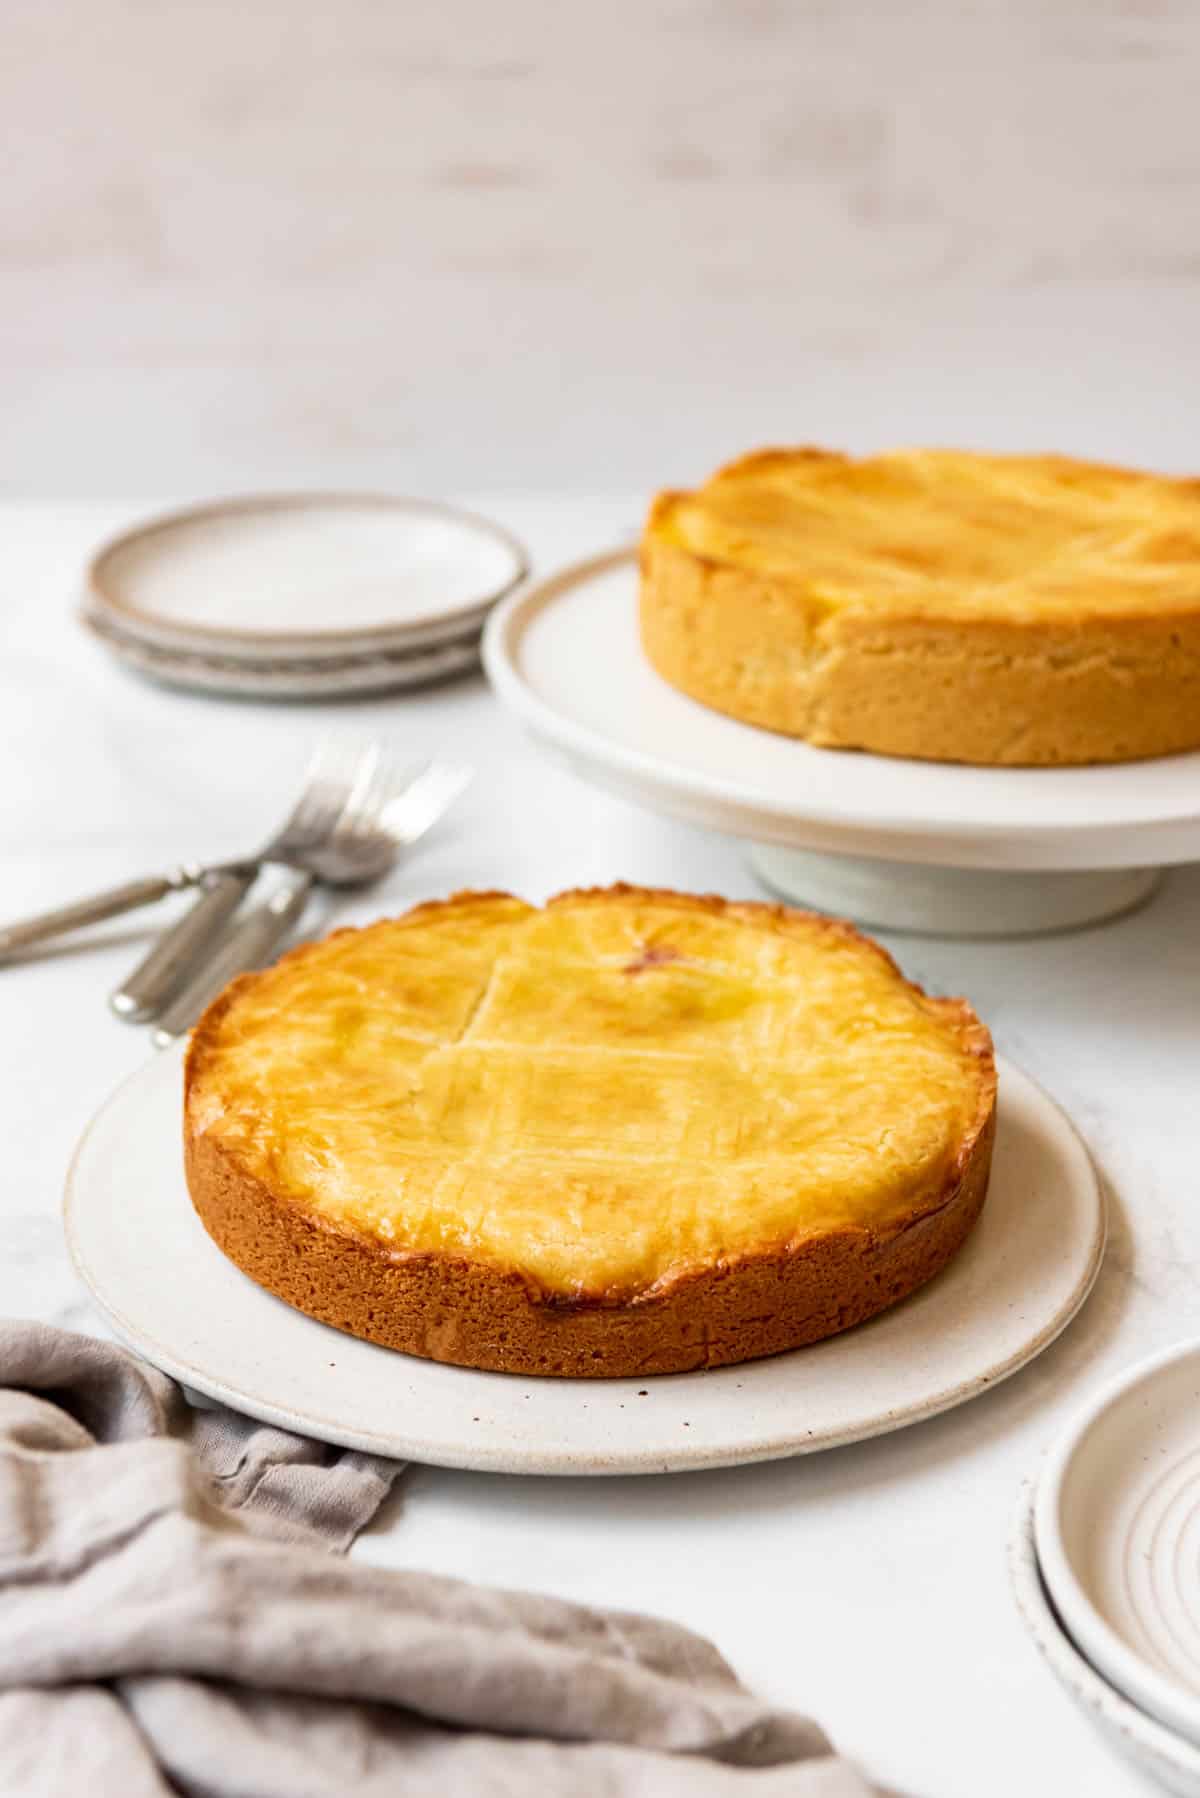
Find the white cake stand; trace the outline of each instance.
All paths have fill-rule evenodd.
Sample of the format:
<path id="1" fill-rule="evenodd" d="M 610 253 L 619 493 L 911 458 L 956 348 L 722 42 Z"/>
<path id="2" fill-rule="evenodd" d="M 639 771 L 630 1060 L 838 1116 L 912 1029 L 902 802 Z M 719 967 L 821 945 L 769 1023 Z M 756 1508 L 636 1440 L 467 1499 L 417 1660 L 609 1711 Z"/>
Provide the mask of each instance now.
<path id="1" fill-rule="evenodd" d="M 657 677 L 641 652 L 637 627 L 636 551 L 624 549 L 571 567 L 512 596 L 491 615 L 484 639 L 484 663 L 495 691 L 539 742 L 589 780 L 657 810 L 751 840 L 751 862 L 762 881 L 791 900 L 892 930 L 958 935 L 1019 935 L 1076 927 L 1123 913 L 1149 897 L 1166 866 L 1200 859 L 1200 753 L 1111 766 L 1058 769 L 975 768 L 821 749 L 737 722 L 690 701 Z"/>

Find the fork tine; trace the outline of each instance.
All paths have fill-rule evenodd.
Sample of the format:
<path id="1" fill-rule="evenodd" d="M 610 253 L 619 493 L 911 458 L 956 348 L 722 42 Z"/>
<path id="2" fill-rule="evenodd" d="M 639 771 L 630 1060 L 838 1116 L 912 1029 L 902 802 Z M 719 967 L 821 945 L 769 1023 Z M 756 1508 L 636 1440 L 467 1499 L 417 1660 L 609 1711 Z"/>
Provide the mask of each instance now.
<path id="1" fill-rule="evenodd" d="M 370 837 L 376 832 L 381 811 L 397 790 L 404 790 L 420 777 L 428 764 L 424 762 L 400 764 L 392 757 L 381 752 L 373 760 L 373 765 L 365 767 L 334 830 L 332 841 L 339 845 Z"/>
<path id="2" fill-rule="evenodd" d="M 420 776 L 403 791 L 396 793 L 382 808 L 380 822 L 387 834 L 400 846 L 416 840 L 466 787 L 473 777 L 473 771 L 465 765 L 431 761 Z"/>
<path id="3" fill-rule="evenodd" d="M 293 809 L 269 845 L 276 850 L 304 847 L 330 834 L 350 800 L 365 764 L 381 752 L 378 742 L 342 741 L 326 738 L 319 742 L 309 761 L 304 783 Z"/>
<path id="4" fill-rule="evenodd" d="M 311 857 L 324 858 L 325 876 L 337 884 L 372 877 L 367 870 L 383 867 L 429 828 L 471 779 L 470 769 L 446 762 L 401 760 L 377 739 L 366 743 L 321 745 L 310 764 L 317 777 L 305 791 L 282 833 L 272 841 L 262 859 L 311 865 Z"/>
<path id="5" fill-rule="evenodd" d="M 387 757 L 376 770 L 373 779 L 345 810 L 332 839 L 337 848 L 352 852 L 390 845 L 397 849 L 419 838 L 472 778 L 469 768 L 442 762 L 399 763 Z"/>

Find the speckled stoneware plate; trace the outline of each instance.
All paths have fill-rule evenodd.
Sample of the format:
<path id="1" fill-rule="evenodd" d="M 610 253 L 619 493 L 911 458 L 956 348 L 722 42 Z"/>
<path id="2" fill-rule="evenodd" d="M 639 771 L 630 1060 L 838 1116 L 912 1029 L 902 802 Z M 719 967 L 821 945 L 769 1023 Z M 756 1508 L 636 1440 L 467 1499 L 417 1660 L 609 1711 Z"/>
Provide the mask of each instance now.
<path id="1" fill-rule="evenodd" d="M 743 1463 L 829 1448 L 903 1427 L 975 1397 L 1031 1360 L 1059 1334 L 1083 1303 L 1098 1272 L 1105 1236 L 1103 1205 L 1089 1157 L 1069 1122 L 1043 1092 L 1013 1066 L 1001 1062 L 999 1124 L 991 1189 L 981 1220 L 959 1257 L 921 1291 L 871 1322 L 808 1349 L 728 1369 L 636 1380 L 574 1381 L 481 1373 L 408 1358 L 317 1324 L 258 1288 L 214 1247 L 191 1208 L 181 1168 L 181 1052 L 166 1051 L 121 1086 L 91 1124 L 77 1151 L 67 1183 L 64 1224 L 75 1265 L 116 1334 L 189 1387 L 255 1416 L 333 1442 L 439 1465 L 545 1475 L 654 1473 Z"/>
<path id="2" fill-rule="evenodd" d="M 397 496 L 334 493 L 255 496 L 223 501 L 150 519 L 106 544 L 93 556 L 86 573 L 85 616 L 148 649 L 278 669 L 283 662 L 429 650 L 479 630 L 490 608 L 519 584 L 529 571 L 526 553 L 516 539 L 492 520 L 434 502 Z"/>
<path id="3" fill-rule="evenodd" d="M 1009 1544 L 1010 1575 L 1019 1611 L 1033 1641 L 1061 1685 L 1114 1750 L 1146 1776 L 1179 1798 L 1200 1798 L 1200 1749 L 1143 1711 L 1102 1677 L 1071 1639 L 1051 1602 L 1037 1557 L 1034 1526 L 1036 1491 L 1031 1484 L 1022 1495 Z"/>
<path id="4" fill-rule="evenodd" d="M 1035 1517 L 1037 1550 L 1043 1576 L 1058 1613 L 1077 1644 L 1108 1682 L 1200 1751 L 1200 1343 L 1192 1340 L 1129 1368 L 1092 1398 L 1065 1431 L 1042 1472 Z"/>

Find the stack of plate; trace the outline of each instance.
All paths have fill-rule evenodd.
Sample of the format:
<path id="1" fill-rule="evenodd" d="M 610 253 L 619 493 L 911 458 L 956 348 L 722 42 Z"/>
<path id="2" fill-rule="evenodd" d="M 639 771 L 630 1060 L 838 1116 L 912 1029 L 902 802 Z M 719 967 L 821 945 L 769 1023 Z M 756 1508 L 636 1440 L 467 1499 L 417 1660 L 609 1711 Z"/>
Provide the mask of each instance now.
<path id="1" fill-rule="evenodd" d="M 527 554 L 510 534 L 487 519 L 432 502 L 387 496 L 279 495 L 217 503 L 151 520 L 103 546 L 89 563 L 83 618 L 88 628 L 129 667 L 171 685 L 259 698 L 318 699 L 385 692 L 448 677 L 476 667 L 482 627 L 492 606 L 528 574 Z"/>
<path id="2" fill-rule="evenodd" d="M 1200 1343 L 1191 1343 L 1143 1363 L 1106 1388 L 1069 1429 L 1049 1460 L 1037 1488 L 1024 1499 L 1012 1544 L 1012 1573 L 1022 1614 L 1041 1651 L 1064 1685 L 1120 1750 L 1173 1793 L 1200 1795 Z"/>

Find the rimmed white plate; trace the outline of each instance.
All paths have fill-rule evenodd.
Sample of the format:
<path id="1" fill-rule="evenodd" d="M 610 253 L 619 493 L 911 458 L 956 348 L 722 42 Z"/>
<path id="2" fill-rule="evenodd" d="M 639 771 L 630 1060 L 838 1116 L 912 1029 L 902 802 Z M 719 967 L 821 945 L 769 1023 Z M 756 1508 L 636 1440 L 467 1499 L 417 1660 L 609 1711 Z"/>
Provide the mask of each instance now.
<path id="1" fill-rule="evenodd" d="M 625 549 L 576 565 L 513 596 L 493 613 L 484 634 L 484 662 L 495 691 L 538 740 L 588 778 L 650 807 L 769 845 L 969 870 L 1139 869 L 1200 858 L 1200 753 L 1106 767 L 1017 769 L 976 768 L 821 749 L 723 717 L 676 692 L 650 669 L 638 642 L 636 552 Z M 1132 901 L 1122 888 L 1110 910 Z M 783 875 L 767 873 L 773 883 L 793 888 Z"/>
<path id="2" fill-rule="evenodd" d="M 1062 1619 L 1087 1657 L 1113 1686 L 1200 1750 L 1200 1342 L 1192 1341 L 1172 1348 L 1128 1370 L 1101 1390 L 1067 1429 L 1042 1472 L 1036 1511 L 1037 1550 L 1045 1580 Z"/>
<path id="3" fill-rule="evenodd" d="M 1063 1688 L 1114 1749 L 1141 1772 L 1180 1798 L 1200 1798 L 1200 1749 L 1142 1711 L 1105 1680 L 1068 1634 L 1047 1593 L 1036 1551 L 1034 1521 L 1036 1494 L 1032 1485 L 1022 1494 L 1009 1543 L 1009 1568 L 1016 1604 L 1034 1643 Z"/>
<path id="4" fill-rule="evenodd" d="M 259 1289 L 218 1251 L 191 1210 L 181 1166 L 181 1053 L 167 1050 L 121 1086 L 89 1126 L 66 1184 L 65 1225 L 74 1264 L 118 1336 L 190 1387 L 252 1415 L 333 1442 L 433 1464 L 529 1474 L 628 1474 L 731 1465 L 833 1447 L 911 1424 L 974 1397 L 1037 1355 L 1070 1321 L 1093 1285 L 1104 1246 L 1104 1209 L 1087 1152 L 1061 1112 L 1024 1074 L 1004 1063 L 992 1189 L 977 1228 L 950 1268 L 903 1304 L 847 1334 L 792 1354 L 728 1369 L 639 1380 L 577 1381 L 478 1373 L 405 1357 L 319 1325 Z"/>
<path id="5" fill-rule="evenodd" d="M 480 627 L 489 609 L 528 574 L 528 560 L 523 547 L 503 527 L 477 515 L 431 501 L 394 496 L 332 493 L 264 495 L 221 501 L 151 519 L 100 547 L 87 568 L 85 610 L 97 620 L 155 650 L 277 665 L 283 660 L 433 648 Z"/>
<path id="6" fill-rule="evenodd" d="M 465 639 L 401 653 L 380 651 L 363 656 L 249 663 L 215 655 L 178 652 L 150 646 L 85 613 L 84 624 L 123 665 L 163 685 L 228 697 L 270 700 L 328 700 L 396 692 L 458 677 L 480 667 L 479 632 Z"/>

